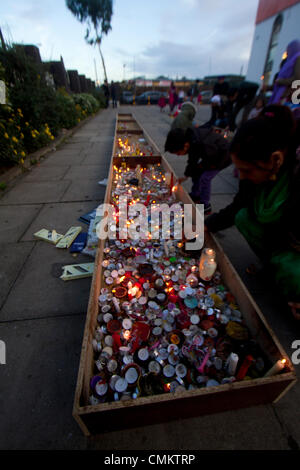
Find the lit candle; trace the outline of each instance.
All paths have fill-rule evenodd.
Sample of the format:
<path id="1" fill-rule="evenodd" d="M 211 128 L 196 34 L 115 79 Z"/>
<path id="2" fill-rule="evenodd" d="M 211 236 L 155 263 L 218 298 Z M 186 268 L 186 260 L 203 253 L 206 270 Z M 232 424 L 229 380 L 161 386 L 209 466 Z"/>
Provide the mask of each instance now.
<path id="1" fill-rule="evenodd" d="M 228 358 L 227 361 L 227 369 L 228 373 L 230 376 L 234 376 L 235 374 L 239 358 L 237 354 L 233 353 L 231 353 Z"/>
<path id="2" fill-rule="evenodd" d="M 214 259 L 212 258 L 205 261 L 204 262 L 202 266 L 200 266 L 200 275 L 201 279 L 206 281 L 210 281 L 216 271 L 217 265 Z"/>
<path id="3" fill-rule="evenodd" d="M 199 270 L 200 270 L 205 260 L 211 259 L 215 260 L 216 256 L 216 254 L 214 250 L 210 248 L 205 248 L 204 250 L 203 248 L 201 255 L 199 265 Z"/>
<path id="4" fill-rule="evenodd" d="M 237 380 L 243 380 L 247 373 L 249 368 L 253 362 L 254 360 L 254 359 L 251 355 L 247 355 L 245 359 L 238 372 L 237 377 L 236 375 Z"/>
<path id="5" fill-rule="evenodd" d="M 267 377 L 275 375 L 285 368 L 286 364 L 286 359 L 280 359 L 282 360 L 278 360 L 273 366 L 264 376 L 265 377 Z"/>
<path id="6" fill-rule="evenodd" d="M 166 241 L 164 241 L 164 251 L 167 258 L 169 256 L 169 252 L 168 245 Z"/>

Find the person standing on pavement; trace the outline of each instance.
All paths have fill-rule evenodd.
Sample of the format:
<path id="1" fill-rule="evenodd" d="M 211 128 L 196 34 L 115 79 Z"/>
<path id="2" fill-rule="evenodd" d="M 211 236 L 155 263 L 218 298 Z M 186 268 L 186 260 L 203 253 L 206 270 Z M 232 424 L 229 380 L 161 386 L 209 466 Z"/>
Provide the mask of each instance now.
<path id="1" fill-rule="evenodd" d="M 172 114 L 173 111 L 175 107 L 176 103 L 176 96 L 177 98 L 177 103 L 178 101 L 178 97 L 176 92 L 176 88 L 173 81 L 172 80 L 169 90 L 169 101 L 170 113 Z"/>
<path id="2" fill-rule="evenodd" d="M 116 92 L 116 87 L 113 81 L 111 81 L 110 92 L 111 97 L 112 101 L 112 106 L 113 108 L 117 107 Z"/>
<path id="3" fill-rule="evenodd" d="M 273 93 L 268 103 L 269 104 L 283 104 L 283 100 L 289 97 L 291 86 L 293 81 L 300 80 L 300 40 L 295 40 L 288 44 L 287 51 L 287 58 L 280 70 L 274 84 Z"/>
<path id="4" fill-rule="evenodd" d="M 224 112 L 224 107 L 226 103 L 229 90 L 229 84 L 225 80 L 225 76 L 220 76 L 214 86 L 213 91 L 213 95 L 211 101 L 211 117 L 208 122 L 204 124 L 204 127 L 209 127 L 213 126 L 218 119 L 222 119 Z"/>
<path id="5" fill-rule="evenodd" d="M 104 84 L 102 86 L 104 94 L 105 102 L 105 108 L 108 108 L 109 104 L 109 96 L 110 92 L 109 91 L 109 87 L 107 81 L 105 80 Z"/>

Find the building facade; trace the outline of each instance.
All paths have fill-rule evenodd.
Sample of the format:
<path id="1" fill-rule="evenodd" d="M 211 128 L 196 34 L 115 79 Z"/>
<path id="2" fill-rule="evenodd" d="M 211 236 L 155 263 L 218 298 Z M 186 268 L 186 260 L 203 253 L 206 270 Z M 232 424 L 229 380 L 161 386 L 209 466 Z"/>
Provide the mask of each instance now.
<path id="1" fill-rule="evenodd" d="M 300 39 L 300 0 L 260 0 L 257 13 L 255 30 L 246 79 L 258 83 L 263 82 L 268 85 L 272 84 L 275 74 L 279 71 L 281 62 L 284 57 L 287 46 L 293 39 Z"/>

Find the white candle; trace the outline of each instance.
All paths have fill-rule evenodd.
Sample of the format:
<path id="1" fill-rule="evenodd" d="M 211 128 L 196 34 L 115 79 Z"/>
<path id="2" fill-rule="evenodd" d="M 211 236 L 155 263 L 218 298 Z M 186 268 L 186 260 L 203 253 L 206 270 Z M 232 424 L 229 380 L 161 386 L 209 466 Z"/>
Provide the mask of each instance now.
<path id="1" fill-rule="evenodd" d="M 236 371 L 237 366 L 239 359 L 238 355 L 234 353 L 231 353 L 228 358 L 227 361 L 227 369 L 228 373 L 230 376 L 234 376 Z"/>
<path id="2" fill-rule="evenodd" d="M 205 261 L 204 262 L 202 266 L 200 266 L 200 275 L 201 279 L 206 281 L 210 281 L 214 274 L 216 270 L 217 266 L 215 261 L 212 258 Z"/>
<path id="3" fill-rule="evenodd" d="M 205 248 L 204 250 L 203 248 L 201 255 L 199 265 L 199 270 L 200 270 L 203 264 L 206 260 L 211 259 L 215 260 L 216 256 L 216 254 L 214 250 L 210 248 Z"/>
<path id="4" fill-rule="evenodd" d="M 164 245 L 164 249 L 166 257 L 170 256 L 169 255 L 169 251 L 167 242 L 165 240 Z"/>
<path id="5" fill-rule="evenodd" d="M 165 175 L 165 182 L 167 186 L 169 186 L 171 182 L 171 173 L 167 172 Z"/>
<path id="6" fill-rule="evenodd" d="M 282 360 L 278 360 L 273 366 L 264 376 L 265 377 L 267 377 L 275 375 L 281 371 L 282 370 L 283 370 L 286 365 L 286 359 L 280 359 Z"/>

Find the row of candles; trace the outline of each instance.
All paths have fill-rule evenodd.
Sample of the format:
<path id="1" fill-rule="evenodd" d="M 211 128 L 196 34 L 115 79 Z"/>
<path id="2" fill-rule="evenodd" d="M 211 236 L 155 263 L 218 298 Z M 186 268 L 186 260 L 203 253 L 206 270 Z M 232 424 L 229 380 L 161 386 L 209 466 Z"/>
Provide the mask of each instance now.
<path id="1" fill-rule="evenodd" d="M 259 362 L 251 353 L 241 357 L 232 347 L 225 356 L 218 345 L 227 335 L 235 341 L 248 337 L 248 332 L 234 299 L 222 284 L 217 268 L 216 253 L 212 248 L 204 248 L 198 263 L 183 251 L 183 242 L 173 240 L 165 241 L 150 240 L 116 240 L 107 242 L 102 263 L 104 285 L 99 296 L 99 310 L 98 323 L 93 340 L 96 373 L 92 378 L 90 404 L 96 404 L 105 401 L 134 398 L 147 393 L 149 385 L 148 381 L 152 381 L 151 386 L 157 393 L 182 391 L 205 386 L 209 387 L 249 378 L 247 374 Z M 131 191 L 131 204 L 136 200 L 136 191 L 127 181 L 135 175 L 141 190 L 146 181 L 151 181 L 151 201 L 170 200 L 169 188 L 174 185 L 172 175 L 163 175 L 160 166 L 149 170 L 146 177 L 144 169 L 139 166 L 134 170 L 115 168 L 112 195 L 113 201 L 119 193 Z M 286 367 L 286 359 L 280 359 L 267 373 L 262 365 L 259 372 L 267 377 L 278 373 Z M 139 192 L 140 199 L 146 203 L 144 196 Z"/>
<path id="2" fill-rule="evenodd" d="M 144 144 L 145 139 L 138 139 L 136 142 L 133 136 L 128 135 L 128 136 L 117 137 L 117 149 L 115 155 L 119 157 L 128 156 L 146 156 L 144 155 L 153 156 L 153 150 L 151 146 Z"/>

